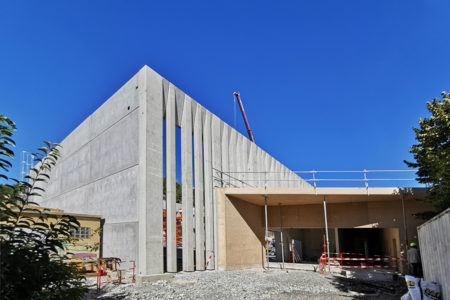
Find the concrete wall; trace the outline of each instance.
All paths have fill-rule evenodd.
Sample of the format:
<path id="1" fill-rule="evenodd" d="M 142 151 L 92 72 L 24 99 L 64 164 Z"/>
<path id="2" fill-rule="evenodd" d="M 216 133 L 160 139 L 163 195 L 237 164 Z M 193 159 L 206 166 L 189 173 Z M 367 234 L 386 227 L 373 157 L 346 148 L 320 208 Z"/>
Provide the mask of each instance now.
<path id="1" fill-rule="evenodd" d="M 138 250 L 137 244 L 138 230 L 137 206 L 138 134 L 139 129 L 138 118 L 139 106 L 137 94 L 137 77 L 133 77 L 106 102 L 84 121 L 68 136 L 61 143 L 61 157 L 51 174 L 51 179 L 45 187 L 46 193 L 40 204 L 46 207 L 59 208 L 71 213 L 102 215 L 106 221 L 103 231 L 104 236 L 103 255 L 107 257 L 114 256 L 125 260 L 136 259 Z"/>
<path id="2" fill-rule="evenodd" d="M 264 214 L 263 207 L 230 197 L 226 197 L 222 189 L 218 189 L 218 228 L 219 238 L 218 242 L 219 256 L 219 270 L 226 270 L 240 269 L 252 267 L 262 267 L 265 259 L 264 246 L 265 229 L 264 222 Z"/>
<path id="3" fill-rule="evenodd" d="M 167 215 L 167 272 L 177 272 L 175 208 L 176 154 L 175 126 L 181 127 L 181 144 L 182 154 L 181 169 L 183 188 L 183 271 L 205 270 L 207 258 L 212 257 L 206 268 L 215 270 L 218 258 L 217 198 L 213 188 L 224 186 L 242 186 L 248 184 L 259 187 L 267 183 L 260 174 L 234 174 L 232 179 L 229 172 L 273 172 L 269 186 L 303 187 L 307 183 L 264 151 L 203 107 L 151 69 L 145 66 L 116 93 L 72 132 L 62 143 L 61 160 L 51 174 L 51 181 L 44 187 L 47 191 L 40 203 L 45 206 L 64 209 L 69 212 L 102 215 L 106 221 L 104 227 L 104 255 L 120 257 L 124 260 L 136 260 L 139 275 L 163 274 L 163 207 L 162 190 L 163 159 L 166 163 Z M 194 248 L 201 250 L 196 253 L 196 265 L 194 265 Z M 163 119 L 165 119 L 165 140 L 163 140 Z M 195 201 L 195 215 L 200 216 L 194 221 L 194 200 Z"/>
<path id="4" fill-rule="evenodd" d="M 425 280 L 435 281 L 441 284 L 442 288 L 442 299 L 450 299 L 450 216 L 450 208 L 418 227 L 419 245 L 421 256 L 424 276 Z"/>

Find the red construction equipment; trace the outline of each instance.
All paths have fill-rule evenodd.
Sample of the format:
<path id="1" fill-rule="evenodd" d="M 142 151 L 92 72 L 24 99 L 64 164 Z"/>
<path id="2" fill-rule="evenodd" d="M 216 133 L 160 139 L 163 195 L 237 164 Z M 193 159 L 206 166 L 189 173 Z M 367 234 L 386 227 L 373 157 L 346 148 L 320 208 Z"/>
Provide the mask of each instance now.
<path id="1" fill-rule="evenodd" d="M 182 242 L 181 229 L 182 223 L 181 225 L 182 219 L 182 212 L 177 212 L 176 217 L 176 242 L 177 246 L 181 246 Z M 163 242 L 166 243 L 166 222 L 167 214 L 166 216 L 166 211 L 164 208 L 163 213 L 163 238 L 164 238 Z"/>
<path id="2" fill-rule="evenodd" d="M 251 130 L 246 116 L 242 102 L 240 98 L 240 94 L 237 92 L 235 92 L 233 93 L 237 100 L 239 104 L 240 109 L 243 116 L 244 120 L 247 130 L 249 138 L 254 144 L 255 142 L 255 141 Z"/>

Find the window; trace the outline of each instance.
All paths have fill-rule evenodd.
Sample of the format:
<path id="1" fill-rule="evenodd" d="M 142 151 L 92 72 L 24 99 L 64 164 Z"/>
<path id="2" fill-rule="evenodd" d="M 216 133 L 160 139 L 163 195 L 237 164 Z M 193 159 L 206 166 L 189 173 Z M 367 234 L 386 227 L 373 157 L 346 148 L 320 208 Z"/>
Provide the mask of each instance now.
<path id="1" fill-rule="evenodd" d="M 77 228 L 72 228 L 71 231 L 71 236 L 81 238 L 90 238 L 90 228 L 88 227 L 81 227 Z"/>

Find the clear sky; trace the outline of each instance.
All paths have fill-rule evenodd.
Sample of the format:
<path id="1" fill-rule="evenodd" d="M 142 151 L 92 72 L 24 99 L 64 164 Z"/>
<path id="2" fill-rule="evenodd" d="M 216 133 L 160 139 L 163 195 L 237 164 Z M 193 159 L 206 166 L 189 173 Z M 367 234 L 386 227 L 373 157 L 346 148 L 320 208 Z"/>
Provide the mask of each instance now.
<path id="1" fill-rule="evenodd" d="M 415 142 L 412 127 L 417 125 L 419 116 L 427 116 L 426 101 L 439 96 L 442 90 L 450 90 L 450 1 L 425 0 L 421 1 L 360 1 L 113 1 L 2 1 L 0 5 L 0 113 L 7 115 L 17 123 L 17 153 L 23 150 L 33 151 L 44 140 L 59 142 L 119 88 L 144 65 L 148 65 L 229 124 L 235 125 L 233 91 L 240 91 L 257 144 L 293 170 L 313 170 L 407 169 L 402 160 L 411 158 L 408 149 Z M 237 110 L 236 128 L 246 135 L 242 118 Z M 18 156 L 12 175 L 19 177 L 20 161 Z"/>

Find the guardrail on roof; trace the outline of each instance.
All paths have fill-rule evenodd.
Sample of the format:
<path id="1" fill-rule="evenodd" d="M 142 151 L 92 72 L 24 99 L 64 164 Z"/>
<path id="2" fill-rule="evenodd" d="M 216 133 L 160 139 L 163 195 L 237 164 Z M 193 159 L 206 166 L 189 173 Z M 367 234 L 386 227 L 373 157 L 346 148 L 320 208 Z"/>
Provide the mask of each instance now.
<path id="1" fill-rule="evenodd" d="M 370 187 L 398 187 L 402 185 L 398 182 L 406 182 L 411 186 L 424 186 L 417 182 L 417 176 L 406 176 L 412 172 L 418 171 L 414 169 L 408 170 L 368 170 L 364 169 L 359 171 L 320 171 L 316 170 L 306 171 L 292 171 L 302 178 L 305 183 L 310 183 L 315 190 L 318 187 L 336 187 L 336 185 L 346 187 L 364 187 L 367 189 Z M 213 168 L 213 177 L 216 187 L 291 187 L 290 182 L 294 180 L 288 178 L 280 179 L 274 179 L 281 176 L 272 176 L 275 174 L 279 175 L 285 173 L 281 172 L 267 172 L 263 171 L 255 172 L 226 172 Z"/>

